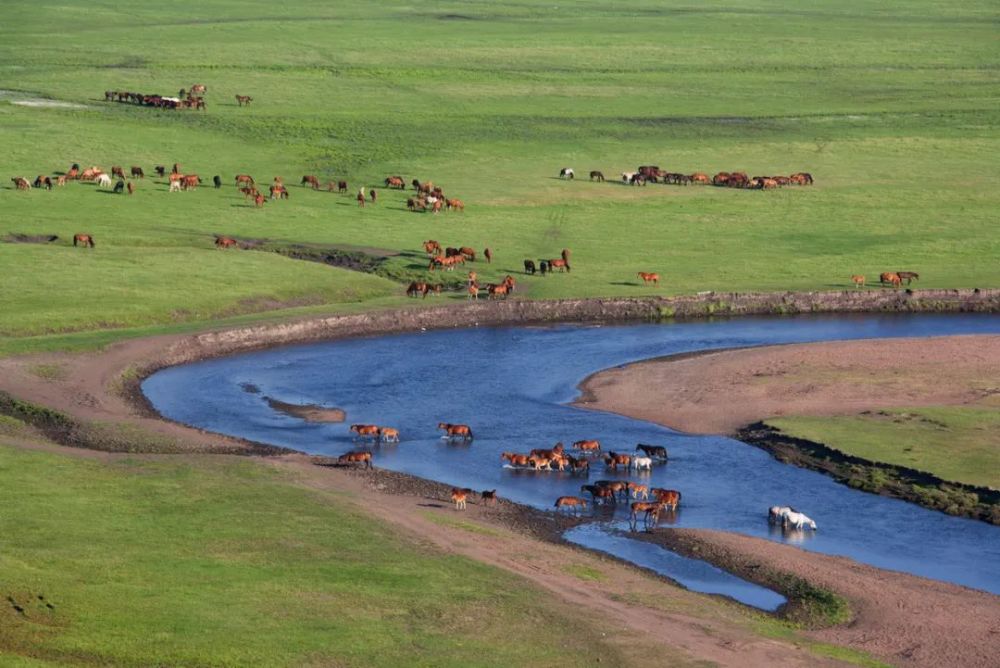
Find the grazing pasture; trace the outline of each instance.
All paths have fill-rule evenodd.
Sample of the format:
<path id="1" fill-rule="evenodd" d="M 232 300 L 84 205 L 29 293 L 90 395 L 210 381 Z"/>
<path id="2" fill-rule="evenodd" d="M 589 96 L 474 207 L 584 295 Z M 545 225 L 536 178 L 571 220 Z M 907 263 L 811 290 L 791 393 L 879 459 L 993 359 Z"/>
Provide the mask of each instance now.
<path id="1" fill-rule="evenodd" d="M 84 7 L 44 1 L 6 8 L 0 35 L 0 88 L 87 107 L 24 106 L 0 100 L 1 234 L 55 234 L 65 241 L 83 229 L 100 241 L 93 252 L 75 253 L 63 242 L 42 246 L 0 243 L 6 286 L 0 297 L 0 348 L 43 345 L 18 340 L 66 332 L 93 332 L 91 343 L 108 340 L 106 329 L 144 331 L 267 311 L 300 313 L 405 303 L 408 282 L 431 280 L 421 245 L 427 238 L 493 250 L 492 263 L 473 262 L 483 286 L 522 271 L 524 258 L 555 258 L 563 247 L 573 248 L 572 272 L 523 276 L 512 299 L 651 294 L 635 272 L 654 268 L 662 279 L 656 295 L 731 290 L 854 289 L 850 277 L 898 267 L 920 272 L 919 287 L 986 287 L 1000 283 L 995 215 L 1000 203 L 995 157 L 1000 151 L 995 6 L 976 0 L 957 7 L 910 0 L 888 10 L 863 4 L 721 1 L 679 9 L 641 0 L 620 8 L 596 1 L 506 6 L 454 3 L 441 10 L 390 2 L 372 8 L 344 3 L 312 7 L 306 16 L 276 15 L 272 3 L 210 0 L 180 21 L 176 7 L 91 1 Z M 214 252 L 215 236 L 297 243 L 344 244 L 396 252 L 386 263 L 404 282 L 253 251 Z M 644 165 L 675 173 L 813 174 L 815 185 L 759 191 L 657 184 L 626 188 L 613 176 Z M 149 175 L 130 198 L 71 180 L 62 188 L 16 191 L 12 176 L 57 175 L 74 164 L 139 166 Z M 207 109 L 188 113 L 105 101 L 103 91 L 175 91 L 202 83 Z M 254 174 L 262 188 L 276 176 L 295 184 L 303 173 L 322 183 L 347 181 L 346 193 L 297 187 L 288 201 L 250 202 L 231 184 L 239 173 Z M 432 182 L 465 206 L 463 215 L 411 213 L 404 206 L 413 191 L 384 188 L 386 175 Z M 222 186 L 172 194 L 153 166 L 176 164 L 187 174 L 223 175 Z M 377 206 L 358 207 L 357 189 L 380 188 Z M 610 176 L 606 182 L 584 178 L 593 170 Z M 238 107 L 236 95 L 252 95 L 253 104 Z M 567 165 L 581 178 L 558 178 Z M 463 301 L 466 289 L 441 296 Z"/>

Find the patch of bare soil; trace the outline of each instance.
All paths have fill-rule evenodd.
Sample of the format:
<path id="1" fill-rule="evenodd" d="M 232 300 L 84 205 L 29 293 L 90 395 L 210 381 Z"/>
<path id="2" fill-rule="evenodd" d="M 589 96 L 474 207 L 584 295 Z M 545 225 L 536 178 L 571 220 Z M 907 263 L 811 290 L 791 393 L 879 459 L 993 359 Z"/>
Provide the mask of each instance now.
<path id="1" fill-rule="evenodd" d="M 597 373 L 582 384 L 583 395 L 576 405 L 614 412 L 657 423 L 689 433 L 728 434 L 747 424 L 782 415 L 846 415 L 868 410 L 906 406 L 955 405 L 975 402 L 1000 391 L 1000 336 L 955 336 L 930 338 L 868 340 L 786 345 L 708 353 L 645 361 Z"/>
<path id="2" fill-rule="evenodd" d="M 287 403 L 268 397 L 263 397 L 269 406 L 273 409 L 291 416 L 299 418 L 308 422 L 321 423 L 340 423 L 344 421 L 346 414 L 341 408 L 324 407 L 312 404 L 302 405 Z"/>

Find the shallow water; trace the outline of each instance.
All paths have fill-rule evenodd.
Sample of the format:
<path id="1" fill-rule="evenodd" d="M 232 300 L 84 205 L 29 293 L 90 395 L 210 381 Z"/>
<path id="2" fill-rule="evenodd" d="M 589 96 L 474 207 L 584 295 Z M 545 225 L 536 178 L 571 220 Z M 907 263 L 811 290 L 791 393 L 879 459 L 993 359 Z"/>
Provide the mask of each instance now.
<path id="1" fill-rule="evenodd" d="M 548 509 L 559 495 L 577 494 L 586 480 L 563 473 L 538 473 L 502 468 L 499 456 L 503 450 L 519 451 L 587 438 L 598 438 L 606 449 L 630 451 L 637 442 L 663 444 L 671 454 L 669 464 L 656 466 L 652 473 L 630 476 L 650 485 L 682 490 L 682 508 L 668 520 L 678 526 L 720 529 L 798 545 L 803 549 L 852 557 L 862 562 L 1000 593 L 1000 528 L 927 510 L 904 502 L 855 491 L 821 474 L 779 463 L 762 450 L 725 437 L 684 435 L 649 423 L 565 405 L 578 395 L 577 383 L 595 371 L 646 358 L 689 351 L 764 344 L 864 338 L 880 339 L 871 345 L 893 345 L 886 337 L 1000 332 L 1000 315 L 869 315 L 741 319 L 648 325 L 487 328 L 404 334 L 288 347 L 181 366 L 157 372 L 142 385 L 153 405 L 166 417 L 202 428 L 313 453 L 337 455 L 357 447 L 350 437 L 348 422 L 373 422 L 400 428 L 403 443 L 377 450 L 375 465 L 477 490 L 497 488 L 502 497 Z M 268 408 L 264 395 L 289 403 L 335 406 L 347 411 L 347 424 L 311 424 Z M 767 526 L 766 508 L 773 504 L 798 507 L 817 521 L 819 531 L 782 533 Z M 469 423 L 477 436 L 471 445 L 448 444 L 436 429 L 438 421 Z M 616 537 L 596 547 L 615 554 L 638 553 L 637 541 Z M 601 471 L 599 465 L 589 479 L 629 477 Z M 247 383 L 257 387 L 259 394 L 243 390 Z M 624 503 L 616 521 L 625 519 Z M 671 575 L 669 564 L 657 569 Z M 601 541 L 588 533 L 590 544 Z"/>

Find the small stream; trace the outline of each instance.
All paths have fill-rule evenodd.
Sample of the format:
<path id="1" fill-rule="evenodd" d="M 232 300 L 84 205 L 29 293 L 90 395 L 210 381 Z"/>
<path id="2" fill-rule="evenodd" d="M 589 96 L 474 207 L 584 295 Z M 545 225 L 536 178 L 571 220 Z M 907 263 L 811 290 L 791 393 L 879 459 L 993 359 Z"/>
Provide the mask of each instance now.
<path id="1" fill-rule="evenodd" d="M 688 435 L 622 416 L 570 407 L 580 381 L 595 371 L 647 358 L 691 351 L 768 344 L 870 338 L 873 345 L 892 345 L 891 337 L 1000 332 L 1000 316 L 919 314 L 754 318 L 645 325 L 482 328 L 402 334 L 285 347 L 165 369 L 145 380 L 142 390 L 165 417 L 201 428 L 317 454 L 338 455 L 355 448 L 347 423 L 372 422 L 400 428 L 402 443 L 377 449 L 375 465 L 458 486 L 497 490 L 505 498 L 548 510 L 557 496 L 578 493 L 586 480 L 566 473 L 537 473 L 501 467 L 499 454 L 507 450 L 521 452 L 587 438 L 599 439 L 606 450 L 631 451 L 637 442 L 665 445 L 670 453 L 669 463 L 630 477 L 648 484 L 682 490 L 683 505 L 669 520 L 677 526 L 725 530 L 798 545 L 801 549 L 846 556 L 872 565 L 951 582 L 1000 594 L 1000 528 L 981 522 L 953 517 L 896 500 L 852 490 L 821 474 L 781 464 L 761 450 L 726 437 Z M 616 529 L 626 527 L 627 503 L 613 517 L 600 510 L 596 522 L 569 532 L 568 539 L 656 570 L 695 590 L 719 593 L 767 610 L 781 604 L 781 596 L 700 562 L 621 535 Z M 264 396 L 295 404 L 317 404 L 345 409 L 345 424 L 312 424 L 270 409 Z M 768 505 L 793 505 L 817 520 L 819 532 L 775 532 L 765 520 Z M 471 445 L 450 444 L 440 438 L 437 422 L 470 423 L 476 436 Z M 630 478 L 627 474 L 604 473 L 599 465 L 589 478 Z"/>

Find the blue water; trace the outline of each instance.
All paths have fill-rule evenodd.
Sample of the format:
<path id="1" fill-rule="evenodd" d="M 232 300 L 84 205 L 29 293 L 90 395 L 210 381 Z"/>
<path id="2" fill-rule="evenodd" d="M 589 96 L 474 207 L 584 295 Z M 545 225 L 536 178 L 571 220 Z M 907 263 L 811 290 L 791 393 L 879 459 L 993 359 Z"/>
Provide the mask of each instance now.
<path id="1" fill-rule="evenodd" d="M 687 435 L 641 421 L 565 405 L 578 395 L 577 383 L 595 371 L 655 356 L 707 349 L 781 343 L 870 338 L 872 346 L 893 346 L 892 337 L 1000 332 L 1000 315 L 874 315 L 755 318 L 650 325 L 487 328 L 425 332 L 286 347 L 165 369 L 147 379 L 142 387 L 153 405 L 168 418 L 206 429 L 309 452 L 335 455 L 356 448 L 346 423 L 369 422 L 400 428 L 403 443 L 377 449 L 375 465 L 465 487 L 497 490 L 505 498 L 549 509 L 556 496 L 578 493 L 585 480 L 562 473 L 536 473 L 502 468 L 498 455 L 505 450 L 521 452 L 587 438 L 598 438 L 606 449 L 631 451 L 638 442 L 665 445 L 671 454 L 669 464 L 657 466 L 651 474 L 632 474 L 633 479 L 683 491 L 683 505 L 671 520 L 676 526 L 720 529 L 798 545 L 803 549 L 850 557 L 866 563 L 1000 593 L 1000 527 L 953 517 L 900 501 L 855 491 L 820 474 L 782 464 L 756 448 L 725 437 Z M 348 412 L 345 424 L 311 424 L 268 408 L 264 395 L 289 403 L 337 406 Z M 765 520 L 768 505 L 792 505 L 813 517 L 820 528 L 814 533 L 772 531 Z M 440 439 L 437 422 L 469 423 L 477 436 L 471 445 L 451 445 Z M 589 479 L 627 477 L 604 472 L 597 466 Z M 616 553 L 617 537 L 601 549 Z M 260 387 L 259 394 L 245 391 L 247 383 Z"/>

